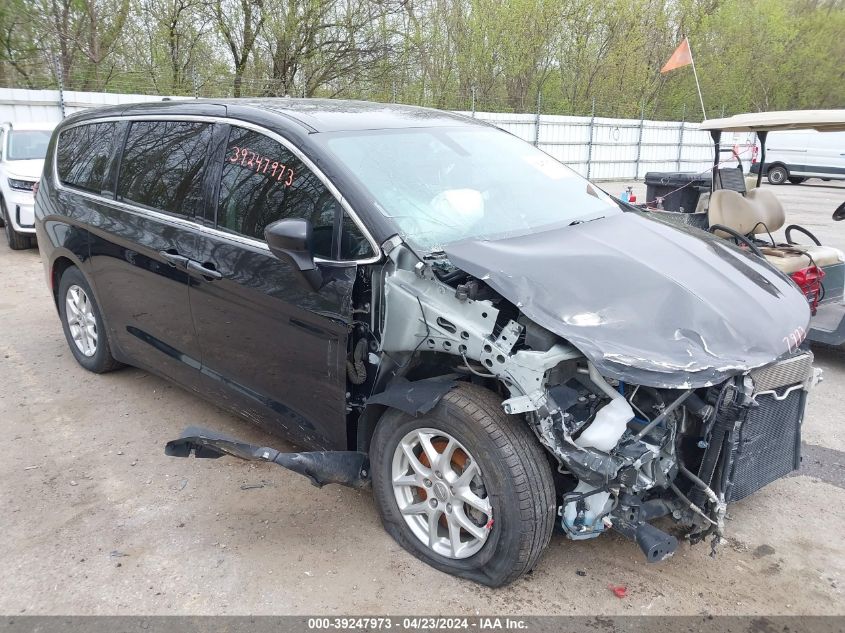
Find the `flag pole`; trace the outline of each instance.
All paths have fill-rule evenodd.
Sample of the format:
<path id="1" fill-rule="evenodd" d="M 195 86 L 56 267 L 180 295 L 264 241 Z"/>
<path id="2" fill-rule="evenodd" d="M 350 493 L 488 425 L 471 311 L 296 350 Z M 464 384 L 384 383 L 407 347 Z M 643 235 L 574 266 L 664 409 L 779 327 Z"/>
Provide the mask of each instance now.
<path id="1" fill-rule="evenodd" d="M 707 118 L 702 95 L 699 81 L 694 61 L 694 58 L 688 38 L 684 38 L 687 40 L 687 45 L 690 52 L 690 58 L 700 102 L 702 111 L 703 119 L 706 120 Z"/>

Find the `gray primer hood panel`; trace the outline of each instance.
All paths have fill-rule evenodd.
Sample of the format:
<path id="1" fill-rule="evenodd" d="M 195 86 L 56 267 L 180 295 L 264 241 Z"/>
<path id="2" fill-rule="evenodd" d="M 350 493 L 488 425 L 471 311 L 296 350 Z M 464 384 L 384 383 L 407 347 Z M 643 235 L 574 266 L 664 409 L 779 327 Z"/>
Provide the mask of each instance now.
<path id="1" fill-rule="evenodd" d="M 484 281 L 520 309 L 530 319 L 574 344 L 607 376 L 649 386 L 673 388 L 698 387 L 721 382 L 728 376 L 766 364 L 793 349 L 802 341 L 811 318 L 806 299 L 792 282 L 756 257 L 740 251 L 727 242 L 699 231 L 678 229 L 636 213 L 623 213 L 594 221 L 524 236 L 495 240 L 466 240 L 446 246 L 445 252 L 454 265 Z"/>

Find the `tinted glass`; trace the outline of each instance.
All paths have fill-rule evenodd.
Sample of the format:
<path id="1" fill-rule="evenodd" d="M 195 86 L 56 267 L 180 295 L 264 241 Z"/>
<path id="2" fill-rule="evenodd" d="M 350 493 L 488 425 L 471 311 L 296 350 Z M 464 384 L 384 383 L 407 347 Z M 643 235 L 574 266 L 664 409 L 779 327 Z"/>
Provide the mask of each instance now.
<path id="1" fill-rule="evenodd" d="M 287 149 L 276 141 L 260 133 L 232 126 L 223 165 L 217 216 L 217 227 L 246 236 L 263 240 L 265 227 L 275 221 L 286 218 L 310 219 L 314 233 L 314 254 L 323 258 L 332 258 L 332 239 L 336 215 L 340 209 L 338 202 L 315 175 Z"/>
<path id="2" fill-rule="evenodd" d="M 101 194 L 103 180 L 107 171 L 115 134 L 116 124 L 111 122 L 77 126 L 61 132 L 58 143 L 57 156 L 57 164 L 60 181 L 64 184 Z"/>
<path id="3" fill-rule="evenodd" d="M 363 233 L 355 223 L 348 215 L 344 214 L 341 230 L 340 249 L 340 260 L 350 260 L 367 259 L 373 255 L 373 250 Z"/>
<path id="4" fill-rule="evenodd" d="M 118 177 L 118 198 L 178 215 L 192 216 L 200 211 L 202 203 L 202 186 L 203 168 L 211 137 L 212 125 L 207 123 L 167 121 L 144 121 L 132 123 L 128 134 Z"/>
<path id="5" fill-rule="evenodd" d="M 51 135 L 51 131 L 41 130 L 23 130 L 21 131 L 12 131 L 10 134 L 8 148 L 8 160 L 20 160 L 43 159 L 45 156 Z"/>

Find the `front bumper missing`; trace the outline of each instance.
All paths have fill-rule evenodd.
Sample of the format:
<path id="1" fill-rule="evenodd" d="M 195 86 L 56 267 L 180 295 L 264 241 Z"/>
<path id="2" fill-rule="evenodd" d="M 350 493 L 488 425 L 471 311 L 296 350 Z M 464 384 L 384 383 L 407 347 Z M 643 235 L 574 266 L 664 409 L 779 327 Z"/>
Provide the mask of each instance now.
<path id="1" fill-rule="evenodd" d="M 328 451 L 284 453 L 272 448 L 256 446 L 223 436 L 212 431 L 190 427 L 184 432 L 183 436 L 166 444 L 165 454 L 174 457 L 189 457 L 192 451 L 196 458 L 217 458 L 228 455 L 249 461 L 271 462 L 309 478 L 316 487 L 334 483 L 356 488 L 363 488 L 370 485 L 369 459 L 366 453 L 354 451 Z"/>

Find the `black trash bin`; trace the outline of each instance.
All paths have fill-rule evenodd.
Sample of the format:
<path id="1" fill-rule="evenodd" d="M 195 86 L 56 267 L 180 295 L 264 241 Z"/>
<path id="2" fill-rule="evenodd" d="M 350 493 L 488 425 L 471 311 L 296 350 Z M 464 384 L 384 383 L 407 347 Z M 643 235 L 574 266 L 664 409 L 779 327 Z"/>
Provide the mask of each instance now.
<path id="1" fill-rule="evenodd" d="M 651 206 L 656 206 L 656 201 L 658 197 L 663 199 L 662 205 L 665 210 L 670 211 L 691 213 L 695 211 L 700 194 L 710 190 L 710 176 L 696 173 L 682 172 L 649 172 L 644 175 L 647 187 L 646 202 Z"/>

